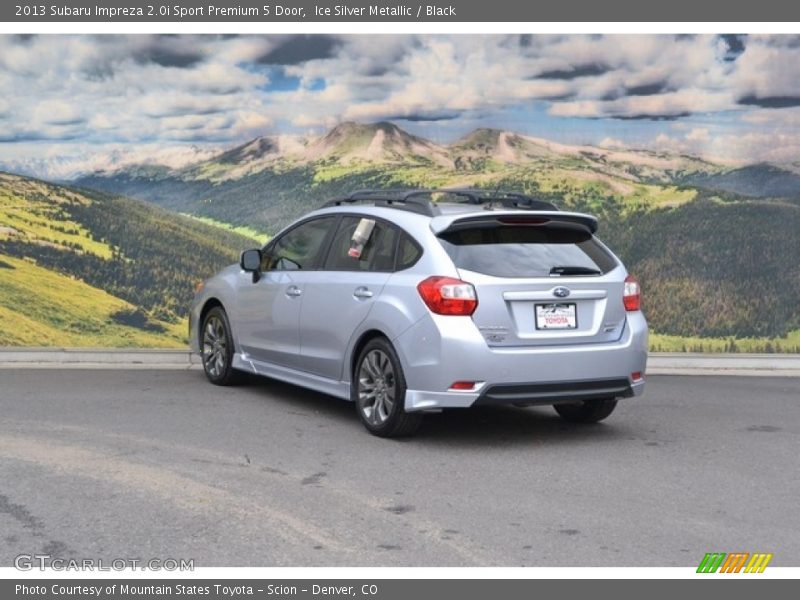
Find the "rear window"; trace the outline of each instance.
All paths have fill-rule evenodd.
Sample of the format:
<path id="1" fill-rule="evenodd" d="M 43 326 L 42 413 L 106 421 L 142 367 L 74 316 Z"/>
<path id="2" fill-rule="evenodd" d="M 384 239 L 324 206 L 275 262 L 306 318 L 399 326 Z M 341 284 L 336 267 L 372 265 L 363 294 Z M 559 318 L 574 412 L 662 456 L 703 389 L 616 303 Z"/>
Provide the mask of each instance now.
<path id="1" fill-rule="evenodd" d="M 575 275 L 597 275 L 606 273 L 616 267 L 617 262 L 588 232 L 550 227 L 513 226 L 461 229 L 442 233 L 438 238 L 457 268 L 499 277 L 546 277 L 552 274 Z"/>

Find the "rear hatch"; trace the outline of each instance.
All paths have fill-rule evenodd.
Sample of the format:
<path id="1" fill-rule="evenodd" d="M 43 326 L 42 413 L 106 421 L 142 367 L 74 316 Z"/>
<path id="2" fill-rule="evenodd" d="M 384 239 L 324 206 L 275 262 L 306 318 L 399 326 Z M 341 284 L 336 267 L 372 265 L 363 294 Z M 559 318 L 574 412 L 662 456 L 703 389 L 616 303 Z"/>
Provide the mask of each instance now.
<path id="1" fill-rule="evenodd" d="M 607 343 L 620 339 L 625 321 L 625 309 L 622 301 L 625 273 L 617 259 L 593 235 L 598 223 L 592 216 L 575 213 L 548 212 L 488 212 L 460 217 L 441 217 L 433 219 L 432 228 L 459 271 L 460 278 L 475 285 L 479 304 L 472 318 L 490 346 L 507 347 Z"/>

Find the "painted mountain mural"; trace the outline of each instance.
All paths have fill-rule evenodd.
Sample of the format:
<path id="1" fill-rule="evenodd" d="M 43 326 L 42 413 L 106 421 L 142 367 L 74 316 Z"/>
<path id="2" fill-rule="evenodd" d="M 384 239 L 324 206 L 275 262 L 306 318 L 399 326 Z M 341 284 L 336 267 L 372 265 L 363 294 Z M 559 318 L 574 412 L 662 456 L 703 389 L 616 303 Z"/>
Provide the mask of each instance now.
<path id="1" fill-rule="evenodd" d="M 481 128 L 445 146 L 408 133 L 390 122 L 363 124 L 347 122 L 318 137 L 260 137 L 208 159 L 176 170 L 145 165 L 87 175 L 74 184 L 137 198 L 177 212 L 273 234 L 291 220 L 332 197 L 362 188 L 474 187 L 522 191 L 552 201 L 564 209 L 586 211 L 601 217 L 600 237 L 609 243 L 644 284 L 646 313 L 656 334 L 653 346 L 660 349 L 795 350 L 800 346 L 800 314 L 797 310 L 800 281 L 800 175 L 787 168 L 768 164 L 732 168 L 689 156 L 661 152 L 567 145 L 507 131 Z"/>
<path id="2" fill-rule="evenodd" d="M 366 188 L 473 187 L 519 191 L 600 217 L 600 234 L 642 281 L 654 350 L 800 351 L 800 38 L 792 35 L 754 34 L 641 35 L 439 34 L 0 35 L 0 163 L 0 345 L 184 345 L 185 311 L 196 282 L 331 197 Z"/>

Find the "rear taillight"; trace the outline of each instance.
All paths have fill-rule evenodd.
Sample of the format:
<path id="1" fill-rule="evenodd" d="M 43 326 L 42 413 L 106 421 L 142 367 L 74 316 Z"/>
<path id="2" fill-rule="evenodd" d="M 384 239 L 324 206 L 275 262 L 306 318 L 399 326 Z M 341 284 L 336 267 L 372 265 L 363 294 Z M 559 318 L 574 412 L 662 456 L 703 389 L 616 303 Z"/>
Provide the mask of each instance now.
<path id="1" fill-rule="evenodd" d="M 453 278 L 442 276 L 432 276 L 419 283 L 417 288 L 421 297 L 430 310 L 436 314 L 447 315 L 469 316 L 473 314 L 478 304 L 477 294 L 472 284 Z"/>
<path id="2" fill-rule="evenodd" d="M 628 275 L 625 280 L 624 284 L 623 301 L 626 311 L 635 311 L 640 310 L 641 298 L 641 291 L 639 283 L 632 275 Z"/>

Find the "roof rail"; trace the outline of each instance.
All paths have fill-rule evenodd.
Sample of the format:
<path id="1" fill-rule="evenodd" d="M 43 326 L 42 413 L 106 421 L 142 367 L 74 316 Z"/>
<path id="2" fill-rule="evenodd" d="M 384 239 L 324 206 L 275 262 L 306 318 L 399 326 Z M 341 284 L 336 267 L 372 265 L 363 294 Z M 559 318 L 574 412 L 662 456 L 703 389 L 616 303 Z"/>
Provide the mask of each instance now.
<path id="1" fill-rule="evenodd" d="M 550 202 L 533 198 L 524 194 L 499 190 L 499 191 L 471 188 L 456 188 L 452 189 L 433 190 L 432 193 L 445 193 L 464 197 L 471 203 L 479 205 L 486 205 L 487 208 L 491 208 L 493 204 L 498 204 L 504 208 L 524 210 L 537 210 L 558 211 L 558 207 Z"/>
<path id="2" fill-rule="evenodd" d="M 430 195 L 431 191 L 425 190 L 391 189 L 384 190 L 362 190 L 356 191 L 347 196 L 331 200 L 325 203 L 323 207 L 339 206 L 359 202 L 369 202 L 377 206 L 385 206 L 405 210 L 430 216 L 435 216 L 440 213 L 431 198 L 423 198 L 418 196 Z"/>
<path id="3" fill-rule="evenodd" d="M 466 199 L 467 203 L 484 206 L 489 209 L 496 205 L 509 209 L 526 210 L 537 210 L 558 211 L 558 207 L 549 202 L 532 198 L 520 193 L 469 188 L 459 189 L 410 189 L 358 190 L 347 196 L 331 200 L 325 203 L 323 207 L 339 206 L 359 202 L 369 202 L 377 206 L 385 206 L 405 210 L 430 216 L 436 216 L 442 213 L 433 198 L 434 194 L 447 194 L 461 197 Z"/>

